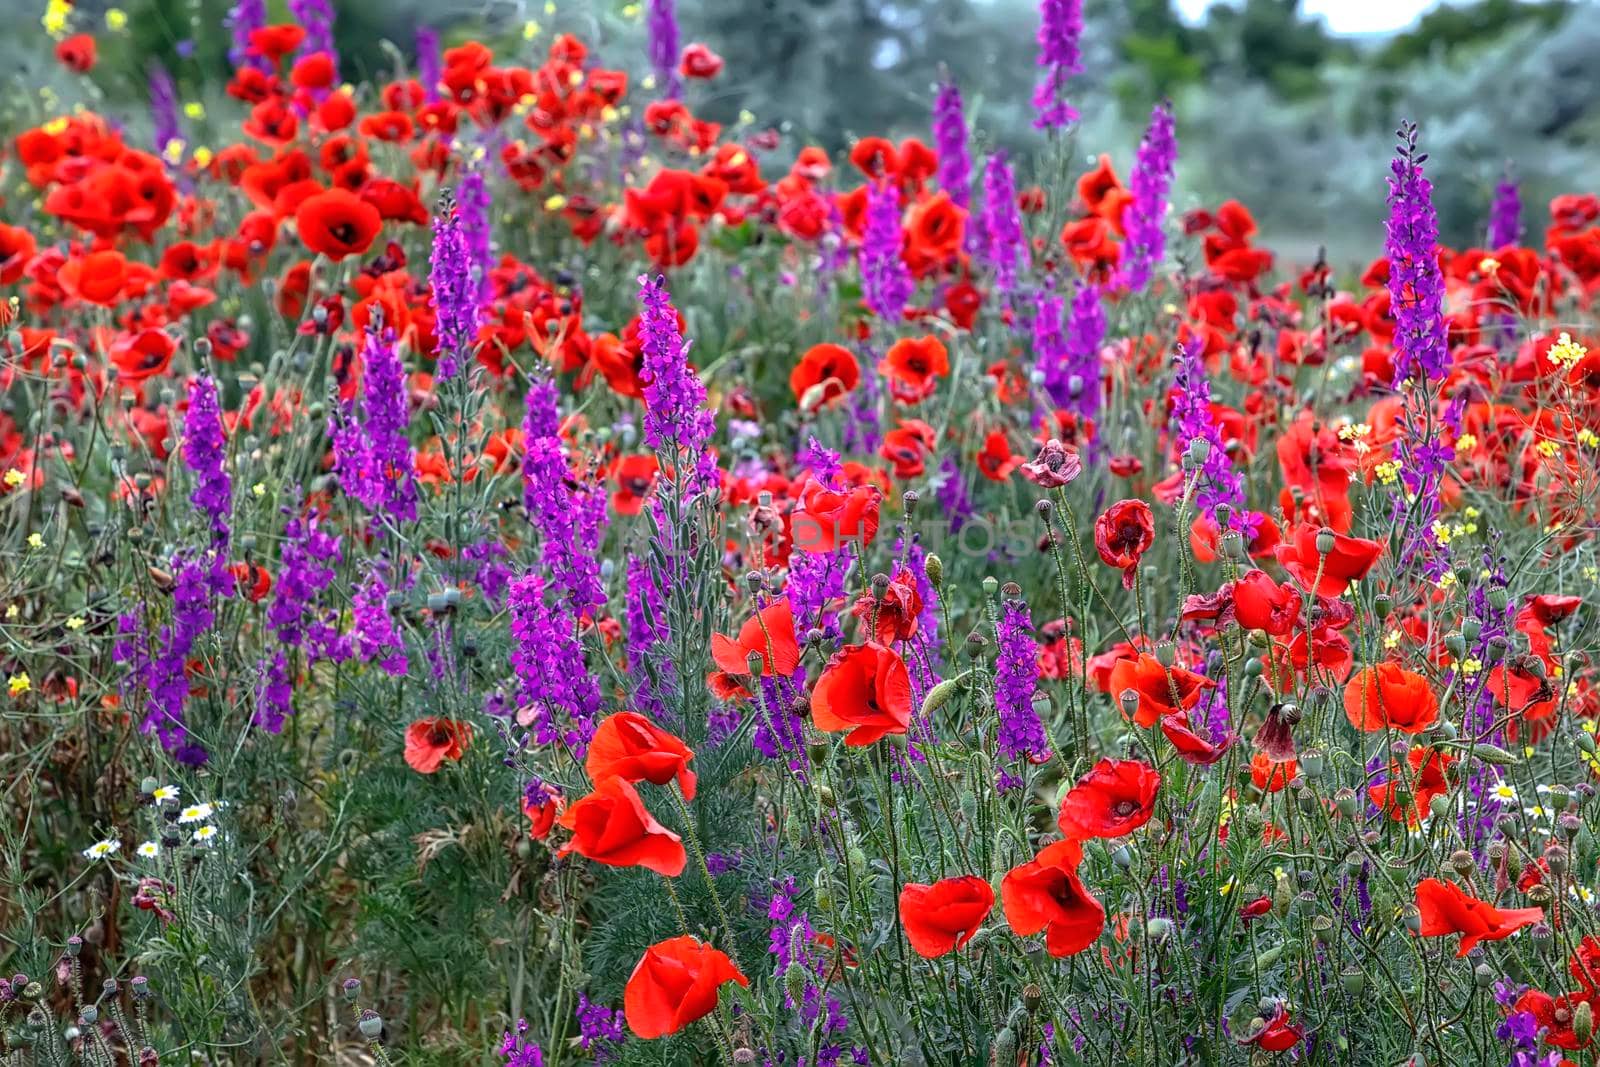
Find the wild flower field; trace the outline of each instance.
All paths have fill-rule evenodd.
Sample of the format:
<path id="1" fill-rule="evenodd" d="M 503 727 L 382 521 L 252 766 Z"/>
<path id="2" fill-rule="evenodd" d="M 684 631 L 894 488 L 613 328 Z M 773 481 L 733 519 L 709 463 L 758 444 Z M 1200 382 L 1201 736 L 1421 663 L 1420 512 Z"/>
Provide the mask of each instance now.
<path id="1" fill-rule="evenodd" d="M 513 55 L 423 34 L 412 68 L 353 86 L 342 81 L 325 0 L 290 0 L 294 21 L 271 25 L 259 0 L 233 11 L 233 114 L 200 118 L 157 79 L 151 116 L 71 106 L 3 134 L 0 228 L 0 751 L 6 800 L 0 870 L 0 1064 L 676 1064 L 1592 1064 L 1599 992 L 1595 505 L 1600 487 L 1600 197 L 1524 205 L 1510 176 L 1485 205 L 1481 247 L 1439 246 L 1424 129 L 1401 128 L 1369 265 L 1278 261 L 1237 201 L 1179 211 L 1168 202 L 1184 116 L 1155 103 L 1137 156 L 1114 160 L 1074 137 L 1079 2 L 1043 0 L 1036 107 L 1042 150 L 982 153 L 958 85 L 931 87 L 927 138 L 861 137 L 845 155 L 793 143 L 752 116 L 726 127 L 697 117 L 725 62 L 678 27 L 670 0 L 647 3 L 648 54 L 605 54 L 575 36 L 531 33 Z M 94 26 L 59 0 L 45 14 L 62 65 L 94 67 Z"/>

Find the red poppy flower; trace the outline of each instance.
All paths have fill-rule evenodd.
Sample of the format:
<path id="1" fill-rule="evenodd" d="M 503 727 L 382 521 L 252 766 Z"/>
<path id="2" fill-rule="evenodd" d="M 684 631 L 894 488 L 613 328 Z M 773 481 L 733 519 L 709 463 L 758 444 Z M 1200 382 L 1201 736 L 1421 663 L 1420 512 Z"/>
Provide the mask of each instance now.
<path id="1" fill-rule="evenodd" d="M 729 980 L 748 987 L 749 981 L 725 953 L 700 941 L 691 935 L 683 935 L 658 942 L 648 948 L 627 981 L 624 992 L 624 1016 L 632 1032 L 641 1039 L 650 1040 L 676 1033 L 717 1009 L 719 988 Z"/>
<path id="2" fill-rule="evenodd" d="M 1332 547 L 1325 557 L 1319 552 L 1317 544 L 1322 531 L 1317 526 L 1306 523 L 1298 526 L 1291 541 L 1275 548 L 1276 559 L 1304 588 L 1325 597 L 1340 597 L 1352 583 L 1365 577 L 1383 553 L 1383 546 L 1380 542 L 1356 538 L 1342 534 L 1334 534 Z"/>
<path id="3" fill-rule="evenodd" d="M 926 460 L 936 445 L 936 434 L 933 428 L 923 420 L 901 419 L 897 427 L 887 432 L 878 454 L 893 464 L 893 476 L 900 479 L 916 478 L 926 471 Z"/>
<path id="4" fill-rule="evenodd" d="M 1184 711 L 1162 718 L 1161 729 L 1181 759 L 1195 766 L 1209 766 L 1218 762 L 1227 751 L 1232 738 L 1224 738 L 1217 742 L 1209 741 L 1195 733 L 1190 724 L 1190 712 Z"/>
<path id="5" fill-rule="evenodd" d="M 1251 779 L 1256 788 L 1268 794 L 1282 791 L 1297 773 L 1297 763 L 1296 759 L 1276 760 L 1266 752 L 1257 752 L 1252 757 L 1250 768 Z"/>
<path id="6" fill-rule="evenodd" d="M 1161 777 L 1154 769 L 1140 761 L 1104 758 L 1079 779 L 1062 800 L 1058 816 L 1058 826 L 1068 839 L 1079 840 L 1120 837 L 1145 825 L 1151 817 Z"/>
<path id="7" fill-rule="evenodd" d="M 1276 636 L 1288 636 L 1296 622 L 1303 621 L 1302 597 L 1290 584 L 1276 582 L 1263 571 L 1256 569 L 1248 572 L 1235 582 L 1232 592 L 1235 617 L 1244 629 L 1261 630 Z"/>
<path id="8" fill-rule="evenodd" d="M 89 303 L 105 306 L 115 305 L 121 298 L 129 277 L 129 263 L 121 253 L 111 249 L 70 258 L 60 267 L 57 278 L 63 290 L 68 294 Z"/>
<path id="9" fill-rule="evenodd" d="M 1255 1031 L 1240 1043 L 1255 1046 L 1267 1052 L 1284 1052 L 1294 1047 L 1304 1036 L 1304 1025 L 1291 1022 L 1287 1008 L 1280 1003 L 1270 1018 L 1265 1021 L 1265 1025 Z"/>
<path id="10" fill-rule="evenodd" d="M 1238 909 L 1239 918 L 1247 925 L 1252 921 L 1265 915 L 1271 910 L 1273 902 L 1271 896 L 1263 895 L 1249 902 Z"/>
<path id="11" fill-rule="evenodd" d="M 1595 995 L 1589 991 L 1581 991 L 1555 997 L 1541 991 L 1529 989 L 1515 1003 L 1512 1010 L 1532 1014 L 1542 1032 L 1543 1041 L 1554 1048 L 1575 1051 L 1588 1047 L 1593 1037 L 1581 1041 L 1574 1028 L 1575 1011 L 1579 1004 L 1588 1003 L 1593 1010 Z M 1562 1065 L 1571 1062 L 1563 1059 Z"/>
<path id="12" fill-rule="evenodd" d="M 774 601 L 741 627 L 737 641 L 719 633 L 712 634 L 712 656 L 718 667 L 728 675 L 741 676 L 750 673 L 748 660 L 753 653 L 762 657 L 761 676 L 792 675 L 799 664 L 799 653 L 790 601 L 785 597 Z"/>
<path id="13" fill-rule="evenodd" d="M 21 278 L 28 263 L 37 250 L 37 242 L 31 232 L 23 228 L 0 223 L 0 285 L 12 285 Z"/>
<path id="14" fill-rule="evenodd" d="M 405 739 L 404 761 L 414 770 L 423 774 L 434 774 L 445 760 L 459 761 L 469 745 L 472 729 L 469 723 L 439 717 L 416 720 L 408 727 Z"/>
<path id="15" fill-rule="evenodd" d="M 177 341 L 163 330 L 148 328 L 121 338 L 111 346 L 111 360 L 118 369 L 121 382 L 135 384 L 166 372 L 177 349 Z"/>
<path id="16" fill-rule="evenodd" d="M 1133 718 L 1138 726 L 1148 729 L 1158 721 L 1180 710 L 1195 707 L 1203 691 L 1215 687 L 1215 681 L 1181 667 L 1164 668 L 1156 656 L 1141 652 L 1137 657 L 1119 659 L 1111 667 L 1107 681 L 1107 690 L 1121 707 L 1123 693 L 1131 691 L 1136 695 L 1138 703 Z M 1171 698 L 1175 687 L 1179 703 L 1174 705 Z"/>
<path id="17" fill-rule="evenodd" d="M 1076 872 L 1082 856 L 1080 844 L 1074 841 L 1061 841 L 1046 847 L 1033 860 L 1013 868 L 1002 880 L 1001 895 L 1004 914 L 1013 932 L 1022 937 L 1045 931 L 1046 947 L 1052 956 L 1063 957 L 1081 952 L 1096 941 L 1105 927 L 1104 908 L 1084 887 Z"/>
<path id="18" fill-rule="evenodd" d="M 860 379 L 860 366 L 853 353 L 839 344 L 820 343 L 807 350 L 791 372 L 789 380 L 790 386 L 802 410 L 811 411 L 838 399 L 855 388 Z"/>
<path id="19" fill-rule="evenodd" d="M 629 782 L 648 781 L 657 785 L 665 785 L 676 780 L 686 799 L 694 799 L 697 775 L 687 766 L 694 754 L 680 739 L 655 725 L 646 716 L 626 710 L 609 716 L 599 724 L 589 744 L 585 766 L 590 779 L 597 784 L 611 778 L 620 778 Z"/>
<path id="20" fill-rule="evenodd" d="M 253 603 L 258 603 L 264 599 L 271 590 L 272 583 L 270 573 L 261 565 L 242 561 L 231 565 L 230 570 L 235 580 L 237 590 Z"/>
<path id="21" fill-rule="evenodd" d="M 1415 901 L 1421 915 L 1420 935 L 1426 937 L 1462 935 L 1457 957 L 1465 956 L 1481 941 L 1502 939 L 1522 928 L 1542 920 L 1545 914 L 1541 908 L 1499 909 L 1484 901 L 1469 896 L 1456 885 L 1433 878 L 1427 878 L 1416 887 Z"/>
<path id="22" fill-rule="evenodd" d="M 635 787 L 623 778 L 612 777 L 598 784 L 594 792 L 572 804 L 559 818 L 559 824 L 574 835 L 557 853 L 562 856 L 575 852 L 601 864 L 617 867 L 639 866 L 665 876 L 674 877 L 681 874 L 686 864 L 686 853 L 679 836 L 658 823 L 645 807 Z"/>
<path id="23" fill-rule="evenodd" d="M 724 62 L 722 57 L 703 44 L 693 43 L 684 48 L 680 62 L 680 72 L 685 78 L 708 79 L 715 78 L 723 68 Z"/>
<path id="24" fill-rule="evenodd" d="M 326 52 L 320 51 L 298 58 L 291 69 L 290 81 L 296 88 L 310 90 L 322 90 L 332 85 L 337 78 L 338 72 L 333 56 Z"/>
<path id="25" fill-rule="evenodd" d="M 77 73 L 88 73 L 96 63 L 97 49 L 95 39 L 90 34 L 77 34 L 58 42 L 55 48 L 55 58 L 67 69 Z"/>
<path id="26" fill-rule="evenodd" d="M 1154 543 L 1154 520 L 1152 511 L 1143 500 L 1125 499 L 1113 504 L 1098 516 L 1095 525 L 1095 544 L 1100 557 L 1106 565 L 1123 569 L 1122 581 L 1125 588 L 1132 589 L 1141 557 Z"/>
<path id="27" fill-rule="evenodd" d="M 1432 726 L 1439 712 L 1438 701 L 1424 677 L 1393 662 L 1362 668 L 1351 679 L 1344 689 L 1344 706 L 1349 720 L 1356 729 L 1366 732 L 1378 732 L 1389 727 L 1413 735 Z"/>
<path id="28" fill-rule="evenodd" d="M 995 899 L 993 891 L 988 882 L 976 876 L 965 875 L 941 880 L 931 885 L 912 883 L 904 886 L 899 897 L 900 920 L 912 948 L 921 956 L 929 959 L 941 957 L 964 946 L 975 934 L 992 909 Z"/>
<path id="29" fill-rule="evenodd" d="M 893 344 L 879 364 L 879 371 L 890 379 L 890 389 L 896 399 L 909 404 L 918 403 L 933 394 L 937 387 L 937 379 L 949 375 L 950 368 L 947 348 L 937 337 L 927 336 L 920 338 L 902 338 Z"/>
<path id="30" fill-rule="evenodd" d="M 1573 977 L 1587 992 L 1594 993 L 1600 990 L 1600 938 L 1588 934 L 1581 941 L 1569 959 L 1569 970 Z"/>
<path id="31" fill-rule="evenodd" d="M 540 787 L 533 795 L 525 796 L 523 804 L 523 813 L 530 820 L 529 837 L 534 840 L 545 840 L 565 806 L 564 798 L 552 788 L 546 785 Z"/>
<path id="32" fill-rule="evenodd" d="M 834 552 L 848 541 L 870 546 L 878 528 L 881 490 L 874 484 L 857 485 L 844 491 L 833 490 L 810 478 L 800 492 L 800 502 L 790 518 L 794 547 L 810 553 Z"/>
<path id="33" fill-rule="evenodd" d="M 849 731 L 845 739 L 847 745 L 858 747 L 868 745 L 891 733 L 905 734 L 910 720 L 912 695 L 908 671 L 902 658 L 891 649 L 874 643 L 846 646 L 832 657 L 816 683 L 811 698 L 812 720 L 817 729 L 826 732 Z"/>
<path id="34" fill-rule="evenodd" d="M 296 222 L 301 240 L 309 250 L 325 255 L 334 260 L 365 253 L 381 231 L 383 221 L 376 207 L 344 189 L 331 189 L 308 197 L 300 203 L 296 211 Z"/>
<path id="35" fill-rule="evenodd" d="M 985 437 L 983 446 L 978 452 L 976 458 L 978 468 L 985 477 L 994 481 L 1006 481 L 1015 470 L 1022 466 L 1023 461 L 1021 457 L 1013 453 L 1007 436 L 1003 430 L 993 430 Z"/>
<path id="36" fill-rule="evenodd" d="M 873 626 L 873 637 L 879 644 L 890 645 L 897 641 L 906 640 L 915 635 L 923 605 L 914 575 L 908 568 L 902 567 L 884 588 L 880 597 L 869 592 L 860 595 L 853 606 L 852 614 Z"/>
<path id="37" fill-rule="evenodd" d="M 1373 804 L 1393 818 L 1415 825 L 1426 815 L 1433 797 L 1444 794 L 1450 788 L 1445 774 L 1454 759 L 1447 754 L 1422 746 L 1413 746 L 1407 755 L 1407 768 L 1403 779 L 1400 766 L 1391 761 L 1388 782 L 1369 787 L 1368 794 Z M 1411 796 L 1410 805 L 1404 806 L 1398 803 L 1397 787 L 1403 783 Z"/>
<path id="38" fill-rule="evenodd" d="M 249 32 L 249 48 L 252 53 L 275 61 L 298 49 L 306 36 L 304 28 L 294 23 L 283 23 L 254 29 Z"/>

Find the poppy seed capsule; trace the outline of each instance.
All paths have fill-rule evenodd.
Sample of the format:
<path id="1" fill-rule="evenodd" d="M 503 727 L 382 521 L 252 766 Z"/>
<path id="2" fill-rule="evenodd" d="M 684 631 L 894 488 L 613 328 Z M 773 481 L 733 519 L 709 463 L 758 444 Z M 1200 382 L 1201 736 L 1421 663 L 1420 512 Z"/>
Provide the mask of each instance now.
<path id="1" fill-rule="evenodd" d="M 1332 552 L 1336 543 L 1336 534 L 1330 527 L 1322 527 L 1316 535 L 1315 546 L 1319 555 L 1326 556 Z"/>
<path id="2" fill-rule="evenodd" d="M 1422 923 L 1420 911 L 1414 904 L 1408 904 L 1402 910 L 1401 914 L 1404 927 L 1412 934 L 1419 934 L 1422 927 Z"/>
<path id="3" fill-rule="evenodd" d="M 1022 996 L 1024 1007 L 1030 1015 L 1036 1015 L 1041 1006 L 1043 998 L 1040 986 L 1030 982 L 1022 989 Z"/>
<path id="4" fill-rule="evenodd" d="M 1163 642 L 1157 646 L 1155 654 L 1158 662 L 1165 668 L 1170 668 L 1174 666 L 1176 661 L 1176 649 L 1171 643 Z"/>
<path id="5" fill-rule="evenodd" d="M 1325 946 L 1332 944 L 1335 938 L 1335 925 L 1332 919 L 1325 915 L 1318 915 L 1312 922 L 1312 929 L 1317 941 Z"/>
<path id="6" fill-rule="evenodd" d="M 1554 944 L 1553 931 L 1549 924 L 1541 921 L 1535 924 L 1530 931 L 1530 936 L 1535 949 L 1542 954 L 1548 954 Z M 1531 902 L 1535 896 L 1530 891 L 1529 896 Z"/>
<path id="7" fill-rule="evenodd" d="M 90 1027 L 94 1026 L 98 1020 L 98 1008 L 93 1004 L 84 1006 L 81 1012 L 79 1020 L 80 1024 Z"/>
<path id="8" fill-rule="evenodd" d="M 1357 800 L 1356 795 L 1352 789 L 1346 787 L 1337 791 L 1334 798 L 1337 811 L 1346 818 L 1353 817 L 1357 809 Z"/>
<path id="9" fill-rule="evenodd" d="M 1139 704 L 1139 693 L 1132 688 L 1123 690 L 1119 696 L 1120 707 L 1125 716 L 1131 718 L 1136 714 Z"/>
<path id="10" fill-rule="evenodd" d="M 1457 850 L 1448 857 L 1450 864 L 1457 874 L 1466 877 L 1476 868 L 1476 862 L 1470 853 L 1464 850 Z"/>
<path id="11" fill-rule="evenodd" d="M 988 597 L 992 597 L 997 590 L 999 585 L 998 580 L 992 576 L 986 576 L 982 581 L 982 587 L 984 594 Z"/>
<path id="12" fill-rule="evenodd" d="M 361 1012 L 358 1022 L 358 1027 L 362 1035 L 370 1040 L 377 1040 L 383 1032 L 383 1020 L 376 1012 L 370 1009 L 366 1009 Z"/>
<path id="13" fill-rule="evenodd" d="M 1558 877 L 1565 875 L 1570 867 L 1570 854 L 1565 847 L 1558 845 L 1551 845 L 1544 851 L 1544 860 L 1551 874 Z"/>

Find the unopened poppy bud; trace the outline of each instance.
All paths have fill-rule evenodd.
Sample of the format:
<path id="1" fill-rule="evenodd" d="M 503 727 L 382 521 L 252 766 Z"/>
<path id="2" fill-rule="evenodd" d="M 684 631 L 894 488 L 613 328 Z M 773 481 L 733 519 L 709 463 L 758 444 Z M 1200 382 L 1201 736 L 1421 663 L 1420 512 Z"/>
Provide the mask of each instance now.
<path id="1" fill-rule="evenodd" d="M 1318 554 L 1325 556 L 1332 552 L 1336 543 L 1336 533 L 1330 527 L 1323 527 L 1317 532 L 1315 543 Z"/>
<path id="2" fill-rule="evenodd" d="M 1260 677 L 1264 670 L 1264 664 L 1258 658 L 1251 658 L 1244 663 L 1244 673 L 1248 679 L 1255 679 Z"/>
<path id="3" fill-rule="evenodd" d="M 1155 654 L 1158 661 L 1162 666 L 1169 669 L 1175 665 L 1176 659 L 1176 649 L 1170 642 L 1163 642 L 1157 646 Z"/>
<path id="4" fill-rule="evenodd" d="M 1155 917 L 1148 920 L 1146 926 L 1146 935 L 1149 940 L 1157 942 L 1165 941 L 1171 935 L 1173 927 L 1172 923 L 1169 919 L 1162 917 Z"/>
<path id="5" fill-rule="evenodd" d="M 975 629 L 966 636 L 965 649 L 968 656 L 974 659 L 981 657 L 987 644 L 987 640 L 982 633 Z"/>
<path id="6" fill-rule="evenodd" d="M 796 959 L 784 970 L 783 979 L 786 992 L 791 1000 L 797 1004 L 802 1003 L 809 977 L 805 967 Z"/>
<path id="7" fill-rule="evenodd" d="M 1405 927 L 1411 934 L 1419 934 L 1422 927 L 1421 913 L 1415 905 L 1409 904 L 1402 909 L 1402 920 Z"/>
<path id="8" fill-rule="evenodd" d="M 1594 1035 L 1594 1018 L 1592 1004 L 1586 1000 L 1580 1000 L 1573 1011 L 1572 1028 L 1579 1047 L 1587 1046 Z"/>
<path id="9" fill-rule="evenodd" d="M 358 1022 L 359 1030 L 363 1036 L 370 1040 L 376 1040 L 381 1036 L 383 1029 L 383 1019 L 374 1010 L 366 1009 L 361 1012 Z"/>
<path id="10" fill-rule="evenodd" d="M 1357 809 L 1357 800 L 1356 795 L 1352 789 L 1346 787 L 1337 791 L 1334 798 L 1337 811 L 1346 818 L 1353 817 Z"/>
<path id="11" fill-rule="evenodd" d="M 1544 851 L 1544 860 L 1551 874 L 1557 877 L 1565 875 L 1570 868 L 1570 854 L 1565 847 L 1558 845 L 1551 845 Z"/>
<path id="12" fill-rule="evenodd" d="M 1434 817 L 1443 817 L 1449 810 L 1450 802 L 1447 795 L 1434 795 L 1429 801 L 1429 809 Z M 1397 803 L 1400 802 L 1398 790 L 1396 796 Z M 1411 799 L 1407 796 L 1407 802 Z"/>
<path id="13" fill-rule="evenodd" d="M 1456 740 L 1459 735 L 1459 731 L 1455 724 L 1446 720 L 1442 720 L 1434 726 L 1434 735 L 1437 740 L 1447 742 Z"/>
<path id="14" fill-rule="evenodd" d="M 924 561 L 924 569 L 927 577 L 936 591 L 942 589 L 943 570 L 942 561 L 938 555 L 928 554 Z"/>

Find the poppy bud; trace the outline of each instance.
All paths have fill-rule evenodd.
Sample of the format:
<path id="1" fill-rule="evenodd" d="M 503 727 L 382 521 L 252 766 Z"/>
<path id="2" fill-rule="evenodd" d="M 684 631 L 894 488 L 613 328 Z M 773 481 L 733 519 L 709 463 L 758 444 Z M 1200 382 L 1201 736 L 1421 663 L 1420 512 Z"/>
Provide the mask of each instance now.
<path id="1" fill-rule="evenodd" d="M 146 776 L 141 782 L 139 791 L 142 797 L 148 797 L 152 795 L 158 787 L 158 781 L 153 777 Z"/>
<path id="2" fill-rule="evenodd" d="M 362 987 L 360 980 L 352 977 L 345 980 L 342 984 L 342 992 L 345 1000 L 352 1003 L 358 998 Z"/>
<path id="3" fill-rule="evenodd" d="M 1036 514 L 1043 518 L 1048 522 L 1048 518 L 1053 508 L 1053 504 L 1051 500 L 1047 498 L 1042 498 L 1036 502 L 1035 507 Z"/>
<path id="4" fill-rule="evenodd" d="M 1594 1020 L 1592 1004 L 1586 1000 L 1580 1000 L 1573 1012 L 1572 1028 L 1579 1047 L 1587 1046 L 1593 1036 L 1594 1030 Z"/>
<path id="5" fill-rule="evenodd" d="M 802 1002 L 809 977 L 807 971 L 799 961 L 795 960 L 784 971 L 783 978 L 786 994 L 796 1005 Z"/>
<path id="6" fill-rule="evenodd" d="M 1531 927 L 1530 936 L 1535 949 L 1542 954 L 1548 953 L 1554 945 L 1554 941 L 1552 928 L 1546 922 L 1539 922 Z M 1529 892 L 1529 900 L 1533 902 L 1534 894 Z"/>
<path id="7" fill-rule="evenodd" d="M 1264 670 L 1264 665 L 1259 659 L 1253 658 L 1246 661 L 1244 667 L 1244 673 L 1247 678 L 1253 680 L 1259 678 Z"/>
<path id="8" fill-rule="evenodd" d="M 1335 795 L 1335 803 L 1338 813 L 1347 818 L 1353 817 L 1357 809 L 1357 800 L 1355 792 L 1348 788 L 1341 788 Z"/>
<path id="9" fill-rule="evenodd" d="M 943 568 L 941 558 L 934 554 L 929 554 L 924 561 L 924 570 L 932 586 L 937 590 L 942 589 Z"/>
<path id="10" fill-rule="evenodd" d="M 1148 920 L 1146 927 L 1146 935 L 1149 940 L 1160 942 L 1165 940 L 1171 935 L 1173 927 L 1171 920 L 1163 917 L 1155 917 Z"/>
<path id="11" fill-rule="evenodd" d="M 911 514 L 920 500 L 920 495 L 914 490 L 907 490 L 902 497 L 903 507 L 907 515 Z"/>
<path id="12" fill-rule="evenodd" d="M 1375 613 L 1380 620 L 1385 620 L 1390 615 L 1392 608 L 1392 599 L 1386 594 L 1378 594 L 1374 599 L 1374 607 Z"/>

